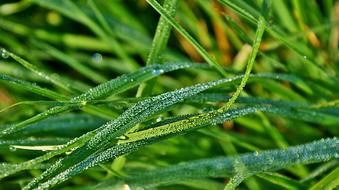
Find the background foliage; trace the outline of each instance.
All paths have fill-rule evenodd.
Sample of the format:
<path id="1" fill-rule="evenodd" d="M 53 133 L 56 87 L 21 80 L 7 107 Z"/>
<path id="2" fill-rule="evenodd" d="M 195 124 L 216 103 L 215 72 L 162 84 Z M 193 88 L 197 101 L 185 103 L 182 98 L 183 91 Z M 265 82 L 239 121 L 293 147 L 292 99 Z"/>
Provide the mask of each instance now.
<path id="1" fill-rule="evenodd" d="M 32 0 L 10 1 L 0 1 L 0 44 L 1 48 L 0 71 L 0 179 L 0 189 L 155 189 L 333 189 L 339 185 L 338 151 L 339 117 L 338 98 L 339 86 L 338 69 L 339 3 L 332 0 L 250 0 L 246 1 L 220 0 L 163 0 L 98 0 Z"/>

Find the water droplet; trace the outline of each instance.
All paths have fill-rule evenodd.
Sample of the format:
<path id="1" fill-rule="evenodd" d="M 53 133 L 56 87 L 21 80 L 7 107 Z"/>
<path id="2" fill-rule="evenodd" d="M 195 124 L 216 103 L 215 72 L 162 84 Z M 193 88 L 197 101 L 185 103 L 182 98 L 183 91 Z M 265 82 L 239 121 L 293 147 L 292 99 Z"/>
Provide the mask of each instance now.
<path id="1" fill-rule="evenodd" d="M 123 135 L 118 137 L 117 138 L 117 139 L 122 140 L 127 140 L 128 138 L 128 136 Z"/>
<path id="2" fill-rule="evenodd" d="M 2 57 L 6 59 L 7 58 L 9 57 L 9 54 L 7 50 L 3 48 L 1 48 L 0 53 Z"/>
<path id="3" fill-rule="evenodd" d="M 153 71 L 152 69 L 152 74 L 157 75 L 159 75 L 165 72 L 164 71 L 163 69 L 154 69 Z"/>
<path id="4" fill-rule="evenodd" d="M 124 184 L 122 189 L 125 190 L 131 190 L 130 186 L 128 184 Z"/>
<path id="5" fill-rule="evenodd" d="M 94 53 L 92 56 L 92 61 L 96 63 L 101 63 L 103 59 L 102 55 L 99 53 Z"/>
<path id="6" fill-rule="evenodd" d="M 9 150 L 14 152 L 15 151 L 18 149 L 14 146 L 10 145 L 9 148 Z"/>
<path id="7" fill-rule="evenodd" d="M 307 56 L 303 56 L 303 57 L 306 61 L 307 57 Z"/>
<path id="8" fill-rule="evenodd" d="M 156 121 L 157 122 L 158 122 L 162 121 L 162 117 L 161 116 L 157 118 Z"/>

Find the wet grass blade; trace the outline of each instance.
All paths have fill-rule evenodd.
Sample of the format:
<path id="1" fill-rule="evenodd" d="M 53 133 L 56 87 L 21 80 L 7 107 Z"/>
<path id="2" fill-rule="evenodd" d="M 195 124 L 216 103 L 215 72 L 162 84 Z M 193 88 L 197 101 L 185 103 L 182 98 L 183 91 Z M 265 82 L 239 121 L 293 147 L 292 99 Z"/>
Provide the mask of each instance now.
<path id="1" fill-rule="evenodd" d="M 152 172 L 141 172 L 127 180 L 128 184 L 141 185 L 145 186 L 147 185 L 152 186 L 174 182 L 178 179 L 188 179 L 204 177 L 229 177 L 234 175 L 236 170 L 237 164 L 235 163 L 239 162 L 243 164 L 248 172 L 252 174 L 255 174 L 268 171 L 274 171 L 294 165 L 299 164 L 307 164 L 326 161 L 337 158 L 338 151 L 336 147 L 339 145 L 339 141 L 334 138 L 330 139 L 325 139 L 306 144 L 288 148 L 284 150 L 271 150 L 246 154 L 235 157 L 223 157 L 211 159 L 200 160 L 156 170 Z"/>
<path id="2" fill-rule="evenodd" d="M 160 52 L 164 50 L 166 47 L 168 40 L 169 39 L 172 27 L 166 20 L 162 15 L 159 20 L 155 34 L 153 40 L 151 48 L 146 61 L 146 65 L 149 65 L 154 64 L 158 62 L 160 56 Z M 151 94 L 152 92 L 153 87 L 155 83 L 155 80 L 151 80 L 146 83 L 142 83 L 139 87 L 137 92 L 136 97 L 147 96 Z M 168 0 L 164 1 L 163 7 L 167 9 L 172 17 L 175 16 L 177 5 L 177 0 Z"/>

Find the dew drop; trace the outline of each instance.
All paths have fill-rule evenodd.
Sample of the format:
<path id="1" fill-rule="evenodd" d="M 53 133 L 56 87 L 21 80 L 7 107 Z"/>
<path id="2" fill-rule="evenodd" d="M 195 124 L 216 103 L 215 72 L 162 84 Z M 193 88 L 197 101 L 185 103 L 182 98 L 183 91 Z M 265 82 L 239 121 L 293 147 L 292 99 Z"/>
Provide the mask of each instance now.
<path id="1" fill-rule="evenodd" d="M 303 56 L 304 59 L 307 60 L 307 56 Z"/>
<path id="2" fill-rule="evenodd" d="M 9 57 L 9 54 L 7 50 L 3 48 L 1 48 L 0 53 L 3 59 L 4 57 L 5 59 Z"/>
<path id="3" fill-rule="evenodd" d="M 161 116 L 157 118 L 156 121 L 157 122 L 158 122 L 162 121 L 162 117 Z"/>
<path id="4" fill-rule="evenodd" d="M 85 106 L 87 103 L 87 101 L 82 101 L 81 104 L 81 106 Z"/>
<path id="5" fill-rule="evenodd" d="M 129 138 L 127 136 L 123 135 L 116 138 L 119 140 L 127 140 Z"/>
<path id="6" fill-rule="evenodd" d="M 153 71 L 152 69 L 152 74 L 157 75 L 159 75 L 165 72 L 164 71 L 163 69 L 154 69 Z"/>
<path id="7" fill-rule="evenodd" d="M 102 55 L 99 53 L 94 53 L 92 56 L 92 61 L 96 63 L 101 63 L 103 59 Z"/>
<path id="8" fill-rule="evenodd" d="M 16 147 L 11 145 L 10 147 L 9 145 L 9 150 L 13 152 L 17 150 L 17 148 Z"/>

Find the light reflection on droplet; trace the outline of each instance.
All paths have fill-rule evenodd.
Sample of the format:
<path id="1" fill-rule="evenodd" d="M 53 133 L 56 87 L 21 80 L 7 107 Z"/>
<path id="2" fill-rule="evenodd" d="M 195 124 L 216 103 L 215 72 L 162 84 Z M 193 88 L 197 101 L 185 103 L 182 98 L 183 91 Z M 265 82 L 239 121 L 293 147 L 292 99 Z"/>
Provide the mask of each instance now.
<path id="1" fill-rule="evenodd" d="M 3 59 L 4 58 L 5 59 L 9 57 L 9 54 L 6 49 L 2 48 L 1 47 L 0 53 Z"/>
<path id="2" fill-rule="evenodd" d="M 101 63 L 103 59 L 102 55 L 99 53 L 94 53 L 92 56 L 92 61 L 96 63 Z"/>

